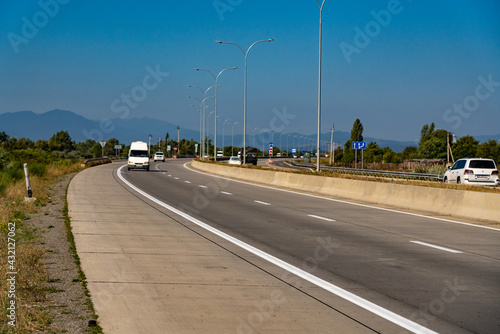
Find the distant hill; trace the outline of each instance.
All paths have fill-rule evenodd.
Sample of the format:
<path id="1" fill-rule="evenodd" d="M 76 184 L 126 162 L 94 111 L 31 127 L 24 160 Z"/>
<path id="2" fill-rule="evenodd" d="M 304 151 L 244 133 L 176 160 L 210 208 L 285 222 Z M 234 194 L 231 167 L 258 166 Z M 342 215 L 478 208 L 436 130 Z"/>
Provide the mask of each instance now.
<path id="1" fill-rule="evenodd" d="M 74 141 L 79 142 L 89 139 L 104 140 L 115 138 L 125 144 L 138 140 L 147 141 L 150 133 L 152 137 L 152 142 L 157 142 L 160 136 L 163 141 L 167 131 L 172 139 L 177 139 L 177 125 L 164 121 L 147 118 L 120 119 L 120 118 L 111 119 L 105 122 L 91 120 L 70 111 L 60 110 L 52 110 L 45 113 L 37 114 L 31 111 L 23 111 L 0 114 L 0 132 L 5 131 L 9 136 L 19 138 L 23 137 L 36 141 L 40 139 L 48 139 L 57 132 L 63 130 L 68 132 Z M 369 137 L 363 138 L 367 143 L 371 141 L 375 142 L 381 147 L 389 147 L 396 152 L 401 152 L 406 146 L 417 146 L 418 142 L 388 140 Z M 291 150 L 293 141 L 298 149 L 303 145 L 304 139 L 299 140 L 293 136 L 310 138 L 306 141 L 309 146 L 313 146 L 316 135 L 305 136 L 299 133 L 293 133 L 288 136 L 288 145 Z M 186 129 L 181 127 L 181 138 L 199 140 L 200 135 L 198 130 Z M 334 131 L 334 142 L 344 144 L 350 137 L 350 133 L 341 131 Z M 268 146 L 269 135 L 263 136 L 258 141 L 258 134 L 255 138 L 255 145 L 262 150 L 262 139 Z M 500 140 L 500 134 L 487 136 L 474 136 L 481 142 L 491 139 Z M 234 135 L 234 146 L 242 146 L 242 135 Z M 331 132 L 321 133 L 321 140 L 325 143 L 330 141 Z M 273 140 L 275 146 L 280 147 L 280 135 L 275 132 Z M 249 132 L 247 136 L 247 146 L 251 146 L 253 142 L 253 133 Z M 231 135 L 227 135 L 227 130 L 224 140 L 226 146 L 231 144 Z M 285 150 L 287 135 L 281 135 L 281 144 Z M 221 130 L 218 137 L 218 146 L 222 144 Z M 326 148 L 326 143 L 321 145 Z"/>
<path id="2" fill-rule="evenodd" d="M 42 139 L 48 139 L 57 132 L 62 130 L 67 131 L 72 139 L 77 142 L 84 141 L 88 139 L 103 140 L 114 138 L 125 144 L 138 140 L 147 141 L 150 133 L 152 136 L 152 141 L 156 142 L 160 136 L 163 141 L 167 132 L 173 137 L 177 138 L 177 125 L 163 121 L 156 120 L 148 118 L 139 118 L 123 120 L 118 118 L 109 120 L 105 122 L 91 120 L 70 111 L 58 110 L 52 110 L 42 114 L 36 114 L 30 111 L 24 111 L 0 114 L 0 132 L 3 131 L 10 136 L 19 138 L 23 137 L 36 141 Z M 181 128 L 181 138 L 192 139 L 199 139 L 199 131 L 195 131 Z"/>

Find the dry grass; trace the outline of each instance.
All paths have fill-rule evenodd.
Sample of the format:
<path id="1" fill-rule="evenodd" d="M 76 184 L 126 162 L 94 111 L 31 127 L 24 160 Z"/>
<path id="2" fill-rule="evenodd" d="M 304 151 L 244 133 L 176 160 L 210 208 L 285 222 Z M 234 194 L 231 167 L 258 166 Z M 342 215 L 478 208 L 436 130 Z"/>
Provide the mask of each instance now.
<path id="1" fill-rule="evenodd" d="M 43 264 L 41 260 L 43 253 L 35 244 L 33 240 L 37 238 L 37 230 L 29 223 L 29 214 L 37 212 L 44 206 L 51 201 L 49 194 L 50 187 L 58 181 L 59 177 L 79 169 L 80 163 L 67 166 L 49 166 L 46 175 L 42 177 L 31 177 L 31 184 L 36 202 L 25 202 L 24 199 L 27 194 L 26 187 L 24 180 L 14 182 L 8 185 L 0 198 L 0 251 L 1 255 L 0 268 L 0 303 L 3 307 L 0 317 L 0 333 L 30 333 L 34 331 L 50 332 L 50 327 L 53 320 L 53 314 L 41 303 L 47 300 L 47 292 L 44 284 L 48 278 Z M 8 295 L 7 272 L 12 271 L 8 269 L 9 264 L 7 260 L 9 222 L 14 222 L 16 226 L 15 237 L 15 259 L 16 283 L 15 287 L 16 315 L 16 327 L 6 325 L 9 320 L 5 311 L 11 299 Z"/>

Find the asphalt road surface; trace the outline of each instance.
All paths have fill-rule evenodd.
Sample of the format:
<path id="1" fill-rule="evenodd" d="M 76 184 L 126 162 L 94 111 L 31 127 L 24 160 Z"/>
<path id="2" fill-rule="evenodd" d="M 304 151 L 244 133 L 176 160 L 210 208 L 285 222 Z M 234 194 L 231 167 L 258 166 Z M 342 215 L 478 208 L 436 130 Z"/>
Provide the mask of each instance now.
<path id="1" fill-rule="evenodd" d="M 332 294 L 342 295 L 346 290 L 348 303 L 354 303 L 392 321 L 395 315 L 436 332 L 445 333 L 500 333 L 500 230 L 460 224 L 460 221 L 438 219 L 422 215 L 378 208 L 327 198 L 269 188 L 212 176 L 192 170 L 186 160 L 153 163 L 151 172 L 119 170 L 124 179 L 151 196 L 236 239 L 309 274 L 313 283 L 321 287 L 317 289 L 300 287 L 292 272 L 284 280 L 326 305 L 338 309 L 340 305 L 333 305 Z M 357 314 L 344 305 L 341 311 L 354 318 Z M 247 255 L 248 261 L 252 261 L 252 255 Z M 326 281 L 326 288 L 320 286 Z"/>

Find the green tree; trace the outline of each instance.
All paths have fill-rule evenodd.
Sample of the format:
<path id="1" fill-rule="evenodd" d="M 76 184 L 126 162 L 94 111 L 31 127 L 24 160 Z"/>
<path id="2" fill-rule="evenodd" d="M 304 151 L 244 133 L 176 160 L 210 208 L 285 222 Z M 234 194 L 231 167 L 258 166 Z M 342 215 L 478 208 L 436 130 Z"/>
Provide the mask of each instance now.
<path id="1" fill-rule="evenodd" d="M 497 165 L 497 168 L 500 163 L 500 143 L 496 143 L 498 142 L 494 140 L 489 140 L 478 145 L 476 155 L 479 157 L 486 158 L 490 158 L 496 161 Z"/>
<path id="2" fill-rule="evenodd" d="M 350 138 L 352 142 L 358 142 L 363 141 L 363 134 L 362 136 L 363 130 L 363 126 L 360 120 L 358 119 L 356 119 L 353 125 L 353 127 L 351 131 L 351 138 Z"/>
<path id="3" fill-rule="evenodd" d="M 50 138 L 48 142 L 49 146 L 49 149 L 53 151 L 72 151 L 74 148 L 74 144 L 71 139 L 68 132 L 66 131 L 59 131 Z"/>
<path id="4" fill-rule="evenodd" d="M 418 148 L 414 146 L 407 146 L 401 153 L 401 157 L 403 160 L 407 160 L 414 159 L 418 158 Z"/>
<path id="5" fill-rule="evenodd" d="M 424 142 L 430 139 L 431 136 L 435 129 L 435 125 L 436 124 L 432 123 L 429 125 L 425 124 L 422 128 L 421 131 L 421 135 L 420 139 L 419 146 Z"/>
<path id="6" fill-rule="evenodd" d="M 447 146 L 447 137 L 451 134 L 443 129 L 434 130 L 434 125 L 433 123 L 429 126 L 424 126 L 421 132 L 421 139 L 419 144 L 418 153 L 419 157 L 422 158 L 427 159 L 446 158 Z"/>
<path id="7" fill-rule="evenodd" d="M 474 137 L 468 135 L 468 136 L 461 137 L 457 142 L 452 145 L 453 154 L 455 159 L 460 159 L 464 157 L 475 157 L 477 153 L 478 147 L 479 142 L 473 138 Z"/>
<path id="8" fill-rule="evenodd" d="M 382 160 L 383 151 L 382 150 L 376 142 L 371 142 L 369 143 L 368 143 L 367 147 L 364 151 L 364 160 L 368 163 L 378 162 Z M 379 155 L 381 157 L 378 159 Z"/>
<path id="9" fill-rule="evenodd" d="M 1 133 L 0 131 L 0 143 L 4 142 L 8 142 L 8 141 L 10 137 L 11 136 L 7 135 L 3 130 Z"/>

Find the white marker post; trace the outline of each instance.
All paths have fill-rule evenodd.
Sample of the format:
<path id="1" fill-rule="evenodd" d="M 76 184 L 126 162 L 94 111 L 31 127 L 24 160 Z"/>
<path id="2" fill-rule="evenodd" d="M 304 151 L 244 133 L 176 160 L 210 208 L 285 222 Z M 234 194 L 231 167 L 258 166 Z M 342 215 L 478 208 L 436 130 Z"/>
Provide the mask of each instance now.
<path id="1" fill-rule="evenodd" d="M 24 170 L 26 181 L 26 185 L 28 194 L 28 198 L 31 198 L 32 196 L 32 191 L 30 183 L 28 168 L 28 164 L 26 163 L 24 163 Z"/>

